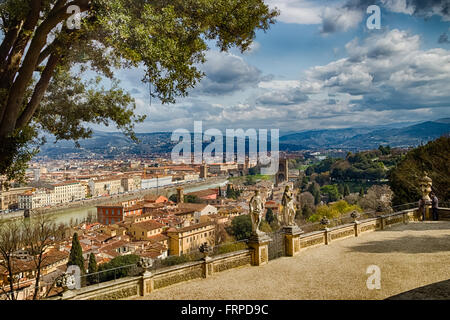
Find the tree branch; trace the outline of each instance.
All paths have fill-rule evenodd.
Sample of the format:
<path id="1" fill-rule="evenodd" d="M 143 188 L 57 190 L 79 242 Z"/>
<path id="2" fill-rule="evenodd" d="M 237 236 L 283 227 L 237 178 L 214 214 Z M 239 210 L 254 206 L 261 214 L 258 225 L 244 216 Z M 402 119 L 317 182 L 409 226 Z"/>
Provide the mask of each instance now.
<path id="1" fill-rule="evenodd" d="M 79 5 L 81 12 L 89 10 L 88 1 L 82 0 L 78 1 L 74 1 L 67 4 L 58 10 L 53 8 L 46 20 L 43 21 L 36 30 L 23 62 L 19 70 L 15 81 L 10 90 L 10 94 L 6 105 L 3 109 L 3 117 L 0 123 L 0 138 L 6 137 L 14 131 L 17 121 L 26 88 L 32 78 L 33 73 L 36 68 L 39 57 L 42 49 L 46 43 L 48 34 L 61 22 L 65 20 L 71 16 L 71 13 L 67 13 L 67 8 L 72 5 Z"/>

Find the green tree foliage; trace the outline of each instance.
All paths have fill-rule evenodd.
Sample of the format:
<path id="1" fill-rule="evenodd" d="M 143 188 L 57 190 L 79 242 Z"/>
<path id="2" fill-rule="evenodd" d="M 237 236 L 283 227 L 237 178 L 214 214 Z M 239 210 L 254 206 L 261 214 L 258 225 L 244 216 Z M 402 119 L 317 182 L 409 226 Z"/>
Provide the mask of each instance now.
<path id="1" fill-rule="evenodd" d="M 260 230 L 267 233 L 272 233 L 273 230 L 272 230 L 271 226 L 267 221 L 263 220 L 260 225 Z"/>
<path id="2" fill-rule="evenodd" d="M 419 186 L 419 182 L 425 171 L 433 181 L 433 190 L 437 196 L 442 201 L 448 201 L 450 198 L 450 189 L 449 185 L 450 177 L 450 168 L 449 164 L 450 154 L 450 137 L 445 136 L 414 149 L 408 152 L 404 158 L 399 162 L 397 166 L 390 171 L 388 176 L 391 189 L 394 193 L 393 204 L 396 205 L 413 202 L 417 202 L 421 195 Z"/>
<path id="3" fill-rule="evenodd" d="M 178 194 L 172 194 L 169 198 L 169 200 L 175 203 L 177 203 L 178 198 L 177 195 Z"/>
<path id="4" fill-rule="evenodd" d="M 309 172 L 313 173 L 311 171 L 311 170 L 316 173 L 320 174 L 321 173 L 327 172 L 331 170 L 332 166 L 338 159 L 327 157 L 327 158 L 321 161 L 320 162 L 309 167 L 308 168 L 308 169 L 311 168 Z M 309 175 L 312 175 L 310 174 L 306 173 Z"/>
<path id="5" fill-rule="evenodd" d="M 88 271 L 86 271 L 90 274 L 93 274 L 97 272 L 98 270 L 97 261 L 96 263 L 95 255 L 92 253 L 90 253 L 89 258 L 88 267 Z M 88 282 L 92 284 L 97 282 L 97 275 L 89 275 L 88 278 Z"/>
<path id="6" fill-rule="evenodd" d="M 323 194 L 328 196 L 328 201 L 333 202 L 338 200 L 341 198 L 341 194 L 339 193 L 337 185 L 328 185 L 321 187 L 321 189 L 320 189 L 322 193 Z"/>
<path id="7" fill-rule="evenodd" d="M 78 234 L 74 233 L 72 240 L 72 245 L 67 266 L 75 265 L 79 267 L 83 275 L 85 272 L 84 260 L 83 255 L 82 248 L 78 238 Z"/>
<path id="8" fill-rule="evenodd" d="M 316 213 L 310 216 L 308 220 L 311 222 L 316 222 L 320 221 L 323 217 L 327 217 L 329 219 L 335 219 L 340 217 L 355 210 L 362 213 L 362 209 L 356 205 L 349 205 L 345 200 L 341 200 L 337 202 L 329 205 L 324 205 L 317 207 Z"/>
<path id="9" fill-rule="evenodd" d="M 134 266 L 139 262 L 140 258 L 138 255 L 132 254 L 128 255 L 119 256 L 106 263 L 99 265 L 98 270 L 100 272 L 99 277 L 100 282 L 110 281 L 111 280 L 129 276 L 132 268 Z"/>
<path id="10" fill-rule="evenodd" d="M 359 196 L 362 197 L 363 197 L 365 193 L 364 188 L 365 187 L 361 187 L 359 192 Z"/>
<path id="11" fill-rule="evenodd" d="M 344 186 L 343 196 L 345 197 L 349 195 L 350 195 L 350 189 L 348 185 L 346 183 Z"/>
<path id="12" fill-rule="evenodd" d="M 201 200 L 195 195 L 185 195 L 184 198 L 184 202 L 187 203 L 201 203 Z"/>
<path id="13" fill-rule="evenodd" d="M 389 145 L 385 146 L 380 145 L 378 149 L 383 155 L 389 155 L 391 152 L 391 147 Z"/>
<path id="14" fill-rule="evenodd" d="M 270 208 L 268 208 L 266 212 L 265 219 L 270 225 L 275 219 L 275 215 L 274 217 L 273 210 Z"/>
<path id="15" fill-rule="evenodd" d="M 346 159 L 337 160 L 332 166 L 330 177 L 335 181 L 354 181 L 373 180 L 377 181 L 386 177 L 386 173 L 385 162 L 391 163 L 391 159 L 380 160 L 376 158 L 382 153 L 377 150 L 374 151 L 367 151 L 354 154 L 350 153 L 348 154 Z"/>
<path id="16" fill-rule="evenodd" d="M 225 243 L 217 247 L 217 254 L 221 254 L 243 250 L 248 248 L 247 244 L 244 242 L 231 242 L 229 243 Z"/>
<path id="17" fill-rule="evenodd" d="M 306 187 L 307 188 L 309 180 L 307 176 L 305 174 L 302 178 L 300 186 L 302 192 L 305 191 Z"/>
<path id="18" fill-rule="evenodd" d="M 250 237 L 252 230 L 252 226 L 251 217 L 248 215 L 242 215 L 237 217 L 236 217 L 232 220 L 231 224 L 231 228 L 233 235 L 236 239 L 237 240 L 242 240 L 247 239 Z"/>
<path id="19" fill-rule="evenodd" d="M 98 271 L 97 262 L 96 263 L 95 255 L 92 253 L 90 253 L 89 258 L 88 269 L 88 273 L 94 273 Z"/>
<path id="20" fill-rule="evenodd" d="M 92 132 L 87 123 L 114 124 L 128 136 L 134 140 L 133 127 L 135 123 L 143 121 L 144 117 L 135 114 L 135 101 L 130 95 L 122 90 L 114 76 L 118 70 L 140 67 L 145 70 L 144 82 L 153 84 L 152 96 L 164 103 L 174 103 L 177 97 L 183 97 L 205 76 L 198 68 L 205 60 L 208 44 L 216 43 L 220 51 L 227 51 L 233 47 L 246 51 L 253 42 L 257 30 L 267 31 L 279 12 L 271 9 L 261 0 L 200 0 L 146 1 L 124 0 L 5 0 L 0 2 L 0 121 L 0 175 L 5 174 L 9 180 L 23 175 L 27 163 L 36 152 L 40 142 L 40 132 L 50 133 L 58 139 L 77 140 L 91 136 Z M 73 12 L 68 8 L 74 4 L 81 10 L 81 25 L 74 28 L 68 26 L 73 20 Z M 97 78 L 90 80 L 90 74 L 97 74 Z"/>
<path id="21" fill-rule="evenodd" d="M 305 173 L 307 176 L 311 176 L 314 172 L 314 167 L 312 166 L 308 166 L 310 167 L 306 168 Z"/>
<path id="22" fill-rule="evenodd" d="M 310 206 L 306 205 L 304 205 L 302 209 L 302 215 L 304 219 L 309 219 L 309 217 L 313 215 L 313 211 Z"/>
<path id="23" fill-rule="evenodd" d="M 240 190 L 236 190 L 231 184 L 228 184 L 226 194 L 227 192 L 227 198 L 237 199 L 240 195 Z"/>
<path id="24" fill-rule="evenodd" d="M 314 182 L 308 185 L 307 191 L 311 193 L 313 195 L 314 199 L 314 204 L 317 205 L 320 203 L 321 199 L 321 193 L 320 186 L 316 183 Z"/>

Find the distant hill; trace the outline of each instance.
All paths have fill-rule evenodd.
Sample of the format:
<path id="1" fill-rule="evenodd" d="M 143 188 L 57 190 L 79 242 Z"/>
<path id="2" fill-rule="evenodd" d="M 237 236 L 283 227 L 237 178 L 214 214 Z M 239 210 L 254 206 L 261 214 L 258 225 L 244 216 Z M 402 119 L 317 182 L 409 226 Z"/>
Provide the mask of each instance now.
<path id="1" fill-rule="evenodd" d="M 280 137 L 280 150 L 285 151 L 326 149 L 334 148 L 348 150 L 365 150 L 377 148 L 381 145 L 389 145 L 393 147 L 414 147 L 428 142 L 450 132 L 450 118 L 435 120 L 407 126 L 399 124 L 396 128 L 395 124 L 374 127 L 314 130 L 292 133 Z M 40 155 L 45 155 L 53 158 L 66 154 L 76 154 L 80 156 L 95 155 L 101 155 L 110 157 L 121 155 L 137 155 L 170 152 L 176 143 L 171 141 L 171 132 L 141 133 L 136 134 L 141 143 L 136 144 L 119 132 L 96 132 L 91 139 L 80 141 L 80 148 L 76 147 L 74 143 L 69 141 L 60 141 L 55 144 L 51 139 L 42 147 Z"/>
<path id="2" fill-rule="evenodd" d="M 392 127 L 378 128 L 355 128 L 341 129 L 321 130 L 301 132 L 287 135 L 280 138 L 280 145 L 287 145 L 292 149 L 299 148 L 296 150 L 309 149 L 334 148 L 363 150 L 376 148 L 380 145 L 384 145 L 388 144 L 393 147 L 408 147 L 415 146 L 426 143 L 450 132 L 450 118 L 434 120 L 399 128 Z"/>

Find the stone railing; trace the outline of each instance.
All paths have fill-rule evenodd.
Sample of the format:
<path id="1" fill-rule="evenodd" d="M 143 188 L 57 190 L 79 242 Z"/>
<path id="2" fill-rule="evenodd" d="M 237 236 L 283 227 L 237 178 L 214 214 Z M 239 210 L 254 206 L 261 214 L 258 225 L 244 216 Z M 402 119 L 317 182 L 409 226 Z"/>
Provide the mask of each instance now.
<path id="1" fill-rule="evenodd" d="M 367 219 L 331 228 L 327 228 L 323 230 L 300 235 L 300 251 L 305 249 L 329 244 L 334 241 L 344 239 L 351 237 L 357 237 L 365 233 L 388 228 L 396 224 L 409 222 L 418 220 L 418 209 L 411 209 L 397 212 L 391 214 L 381 215 L 378 217 Z"/>
<path id="2" fill-rule="evenodd" d="M 76 290 L 65 291 L 62 296 L 49 299 L 54 300 L 113 300 L 129 298 L 140 296 L 145 296 L 156 290 L 178 283 L 199 278 L 205 278 L 215 273 L 242 266 L 251 265 L 251 261 L 252 253 L 250 249 L 247 249 L 211 257 L 207 257 L 199 261 L 186 263 L 181 265 L 173 266 L 160 269 L 154 272 L 147 272 L 140 276 L 123 278 L 89 286 Z"/>
<path id="3" fill-rule="evenodd" d="M 439 219 L 441 220 L 445 220 L 450 221 L 450 208 L 443 208 L 439 207 L 438 210 Z"/>
<path id="4" fill-rule="evenodd" d="M 148 295 L 155 291 L 177 283 L 200 278 L 206 278 L 215 273 L 238 267 L 251 265 L 258 266 L 268 262 L 267 249 L 269 239 L 264 238 L 260 241 L 248 242 L 251 249 L 247 249 L 211 257 L 206 257 L 200 261 L 159 269 L 153 272 L 147 272 L 140 276 L 123 278 L 90 286 L 77 290 L 67 291 L 62 296 L 50 299 L 75 300 L 105 300 L 122 299 Z M 418 220 L 418 209 L 416 208 L 384 215 L 318 231 L 308 233 L 290 232 L 286 233 L 285 243 L 286 256 L 293 256 L 304 250 L 323 245 L 328 245 L 335 241 L 352 237 L 358 237 L 366 233 L 389 228 L 394 225 Z M 440 214 L 450 216 L 450 209 L 440 208 Z"/>

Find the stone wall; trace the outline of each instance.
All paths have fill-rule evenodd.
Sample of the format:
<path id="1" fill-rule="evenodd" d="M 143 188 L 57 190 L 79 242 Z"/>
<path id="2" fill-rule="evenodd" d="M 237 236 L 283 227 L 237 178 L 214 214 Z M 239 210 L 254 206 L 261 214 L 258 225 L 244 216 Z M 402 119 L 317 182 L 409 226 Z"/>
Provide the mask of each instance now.
<path id="1" fill-rule="evenodd" d="M 441 220 L 450 221 L 450 208 L 438 208 L 438 213 L 440 221 Z"/>
<path id="2" fill-rule="evenodd" d="M 197 262 L 192 262 L 160 269 L 152 273 L 148 272 L 141 276 L 123 278 L 86 287 L 76 290 L 66 291 L 62 297 L 51 298 L 51 300 L 116 300 L 130 298 L 142 295 L 147 295 L 156 290 L 175 284 L 182 282 L 200 278 L 205 278 L 215 273 L 242 266 L 249 266 L 251 263 L 251 250 L 247 249 L 216 256 L 213 258 L 207 258 Z"/>

